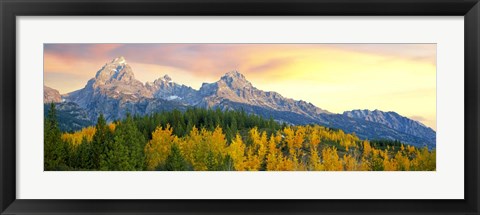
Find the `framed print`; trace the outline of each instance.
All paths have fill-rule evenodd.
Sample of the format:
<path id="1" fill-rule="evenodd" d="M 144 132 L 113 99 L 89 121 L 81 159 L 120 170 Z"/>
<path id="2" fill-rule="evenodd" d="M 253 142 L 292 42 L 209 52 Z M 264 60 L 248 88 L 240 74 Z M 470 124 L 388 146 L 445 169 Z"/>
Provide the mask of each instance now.
<path id="1" fill-rule="evenodd" d="M 382 2 L 274 1 L 225 2 L 213 1 L 148 1 L 144 2 L 122 1 L 2 1 L 1 114 L 1 214 L 181 213 L 186 214 L 209 213 L 328 213 L 349 214 L 374 212 L 404 214 L 417 213 L 479 214 L 478 163 L 479 1 L 399 1 Z"/>
<path id="2" fill-rule="evenodd" d="M 249 44 L 245 43 L 213 44 L 174 43 L 124 44 L 62 44 L 44 44 L 44 122 L 44 171 L 432 171 L 436 171 L 436 105 L 435 98 L 436 44 Z M 128 55 L 110 59 L 91 77 L 81 78 L 90 69 L 75 64 L 79 60 L 93 63 L 93 59 L 121 53 Z M 338 106 L 358 106 L 385 107 L 392 111 L 357 109 L 335 114 L 314 104 L 342 109 Z M 136 61 L 157 55 L 147 65 L 155 68 L 142 68 L 142 74 L 134 69 L 145 64 L 125 60 L 137 56 Z M 372 66 L 364 62 L 373 55 L 382 56 L 371 60 L 378 62 L 389 54 L 398 59 Z M 144 84 L 138 79 L 157 74 L 163 68 L 172 72 Z M 84 59 L 83 51 L 108 49 L 109 53 L 103 53 Z M 349 86 L 356 90 L 340 93 L 324 93 Z M 265 91 L 251 82 L 248 77 L 254 78 L 255 82 L 275 91 Z M 412 114 L 411 118 L 402 116 L 393 110 Z M 401 56 L 389 53 L 396 50 L 408 53 Z M 240 68 L 227 71 L 232 64 L 238 64 Z M 401 92 L 396 100 L 389 100 L 392 95 Z M 68 68 L 57 68 L 70 60 Z M 291 98 L 302 94 L 304 101 Z M 222 62 L 231 62 L 223 68 L 219 68 Z M 383 89 L 382 94 L 374 94 L 379 87 Z M 349 61 L 349 67 L 341 68 L 345 61 Z M 427 60 L 408 60 L 413 57 L 422 58 Z M 184 83 L 177 83 L 176 78 L 182 79 Z M 217 79 L 213 84 L 204 82 Z M 330 89 L 320 89 L 331 84 Z M 268 77 L 270 82 L 260 81 Z M 380 49 L 388 52 L 379 54 Z M 308 77 L 312 83 L 305 82 Z M 220 60 L 218 55 L 226 57 Z M 403 71 L 415 71 L 410 74 Z M 335 101 L 339 96 L 343 100 Z"/>

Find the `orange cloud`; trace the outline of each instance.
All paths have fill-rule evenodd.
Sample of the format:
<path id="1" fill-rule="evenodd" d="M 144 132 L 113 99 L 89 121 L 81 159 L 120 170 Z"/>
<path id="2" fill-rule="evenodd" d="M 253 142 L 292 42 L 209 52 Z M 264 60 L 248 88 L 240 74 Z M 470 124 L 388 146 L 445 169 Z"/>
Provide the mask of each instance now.
<path id="1" fill-rule="evenodd" d="M 122 47 L 124 45 L 122 44 L 100 44 L 98 45 L 90 46 L 90 52 L 95 56 L 104 56 L 109 53 L 118 48 Z"/>

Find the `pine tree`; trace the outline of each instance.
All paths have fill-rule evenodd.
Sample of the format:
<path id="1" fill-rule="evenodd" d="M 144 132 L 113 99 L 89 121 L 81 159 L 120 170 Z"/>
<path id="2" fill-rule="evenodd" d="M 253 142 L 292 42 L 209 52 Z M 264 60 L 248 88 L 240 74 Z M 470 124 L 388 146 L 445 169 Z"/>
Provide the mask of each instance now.
<path id="1" fill-rule="evenodd" d="M 67 151 L 67 144 L 61 140 L 61 133 L 58 125 L 56 109 L 55 104 L 51 102 L 50 106 L 49 111 L 46 118 L 44 122 L 44 170 L 57 170 L 66 166 L 65 161 L 66 163 Z"/>
<path id="2" fill-rule="evenodd" d="M 174 143 L 171 147 L 170 153 L 166 159 L 165 165 L 165 169 L 168 171 L 185 171 L 189 170 L 189 166 L 187 162 L 182 155 L 178 145 Z"/>
<path id="3" fill-rule="evenodd" d="M 107 140 L 110 140 L 112 137 L 110 130 L 107 125 L 104 117 L 103 114 L 100 114 L 97 120 L 97 123 L 95 127 L 95 133 L 93 136 L 92 144 L 93 160 L 93 168 L 96 169 L 100 169 L 100 164 L 102 161 L 102 157 L 106 154 L 109 149 L 107 147 Z"/>
<path id="4" fill-rule="evenodd" d="M 127 117 L 124 122 L 119 124 L 116 128 L 114 133 L 113 140 L 106 141 L 106 143 L 108 150 L 104 155 L 102 159 L 102 169 L 114 170 L 121 171 L 144 170 L 145 166 L 145 156 L 143 152 L 144 147 L 146 142 L 143 135 L 137 128 L 131 116 L 127 114 Z"/>

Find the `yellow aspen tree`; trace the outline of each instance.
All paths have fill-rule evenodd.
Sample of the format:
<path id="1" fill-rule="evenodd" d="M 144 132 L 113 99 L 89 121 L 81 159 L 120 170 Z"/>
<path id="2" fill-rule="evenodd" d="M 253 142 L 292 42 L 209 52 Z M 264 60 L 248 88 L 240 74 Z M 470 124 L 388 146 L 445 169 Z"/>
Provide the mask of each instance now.
<path id="1" fill-rule="evenodd" d="M 341 160 L 340 162 L 339 157 L 337 153 L 337 149 L 334 147 L 331 148 L 329 147 L 322 150 L 322 157 L 323 161 L 322 163 L 325 171 L 341 171 L 343 170 L 343 166 Z"/>
<path id="2" fill-rule="evenodd" d="M 297 126 L 296 129 L 295 133 L 293 146 L 297 154 L 297 155 L 301 156 L 300 150 L 302 147 L 304 142 L 305 136 L 305 127 L 301 126 Z"/>
<path id="3" fill-rule="evenodd" d="M 277 144 L 275 136 L 272 134 L 269 140 L 268 145 L 268 150 L 266 158 L 266 170 L 268 171 L 272 171 L 277 170 L 277 168 L 279 164 L 278 156 L 279 156 L 281 152 L 278 150 L 276 146 Z"/>
<path id="4" fill-rule="evenodd" d="M 409 161 L 408 157 L 404 156 L 402 152 L 404 151 L 402 150 L 403 151 L 398 151 L 395 156 L 395 159 L 398 165 L 397 169 L 403 171 L 409 171 L 410 169 L 410 159 Z"/>
<path id="5" fill-rule="evenodd" d="M 228 154 L 232 159 L 234 163 L 234 169 L 238 171 L 242 171 L 246 169 L 245 163 L 246 159 L 245 154 L 245 148 L 246 148 L 240 135 L 237 132 L 235 139 L 233 139 L 231 144 L 227 147 Z"/>
<path id="6" fill-rule="evenodd" d="M 308 169 L 312 171 L 320 171 L 324 169 L 323 165 L 322 164 L 316 148 L 311 148 L 310 153 L 309 163 L 309 167 Z"/>
<path id="7" fill-rule="evenodd" d="M 222 157 L 226 155 L 226 141 L 225 136 L 222 131 L 222 128 L 218 126 L 217 126 L 213 132 L 211 136 L 211 149 L 214 154 L 222 156 Z"/>
<path id="8" fill-rule="evenodd" d="M 398 165 L 395 159 L 389 159 L 387 155 L 386 157 L 384 157 L 383 165 L 384 167 L 384 171 L 396 171 L 398 169 Z"/>
<path id="9" fill-rule="evenodd" d="M 414 154 L 416 150 L 415 147 L 408 145 L 407 146 L 407 150 L 410 154 Z"/>
<path id="10" fill-rule="evenodd" d="M 415 157 L 412 161 L 413 170 L 418 171 L 432 171 L 436 169 L 436 152 L 432 150 L 432 153 L 429 152 L 427 147 L 425 147 L 420 150 L 417 150 L 413 153 L 415 153 L 414 157 Z"/>
<path id="11" fill-rule="evenodd" d="M 280 160 L 279 164 L 277 168 L 278 171 L 290 171 L 295 170 L 294 164 L 291 160 L 286 157 L 282 156 L 283 157 L 279 158 Z"/>
<path id="12" fill-rule="evenodd" d="M 279 144 L 280 145 L 281 145 L 283 137 L 282 138 L 282 133 L 279 131 L 277 131 L 275 137 L 275 142 Z"/>
<path id="13" fill-rule="evenodd" d="M 250 139 L 253 143 L 247 147 L 247 156 L 246 169 L 252 171 L 256 171 L 261 169 L 263 161 L 264 161 L 266 152 L 267 150 L 266 146 L 267 142 L 266 134 L 264 131 L 262 135 L 261 135 L 256 127 L 253 128 L 249 130 Z"/>
<path id="14" fill-rule="evenodd" d="M 372 148 L 371 165 L 372 170 L 375 171 L 382 171 L 384 170 L 383 153 L 381 150 L 378 150 L 374 148 Z"/>
<path id="15" fill-rule="evenodd" d="M 283 130 L 283 132 L 285 136 L 285 142 L 288 149 L 289 155 L 291 158 L 294 154 L 295 156 L 295 151 L 294 144 L 295 134 L 294 130 L 290 127 L 285 127 Z"/>
<path id="16" fill-rule="evenodd" d="M 258 132 L 258 128 L 256 127 L 249 129 L 249 135 L 251 142 L 252 140 L 253 145 L 258 145 L 258 143 L 260 140 L 260 133 Z"/>
<path id="17" fill-rule="evenodd" d="M 368 157 L 372 152 L 372 147 L 371 147 L 369 142 L 365 140 L 364 142 L 363 140 L 363 157 Z"/>
<path id="18" fill-rule="evenodd" d="M 370 161 L 366 159 L 366 158 L 362 156 L 361 160 L 360 169 L 362 171 L 371 171 L 372 169 L 371 170 L 371 165 Z"/>
<path id="19" fill-rule="evenodd" d="M 210 154 L 211 156 L 213 152 L 212 153 L 212 148 L 213 148 L 211 143 L 213 134 L 209 131 L 204 128 L 203 127 L 200 131 L 200 141 L 195 144 L 194 155 L 195 164 L 194 165 L 194 169 L 198 171 L 205 171 L 209 170 L 208 165 L 209 167 L 209 162 L 214 164 L 217 160 L 211 160 Z"/>
<path id="20" fill-rule="evenodd" d="M 348 141 L 344 141 L 346 142 L 343 142 L 343 144 L 345 147 L 345 151 L 348 152 L 348 146 L 350 145 Z"/>
<path id="21" fill-rule="evenodd" d="M 284 130 L 285 138 L 285 142 L 286 142 L 289 154 L 288 159 L 293 165 L 293 170 L 299 170 L 300 165 L 297 155 L 298 157 L 297 151 L 298 153 L 298 147 L 300 140 L 304 139 L 299 137 L 301 136 L 297 136 L 296 133 L 292 127 L 285 127 Z"/>
<path id="22" fill-rule="evenodd" d="M 259 170 L 261 166 L 261 162 L 256 155 L 255 152 L 256 151 L 253 146 L 249 146 L 248 148 L 247 146 L 247 158 L 245 164 L 245 169 L 249 171 L 257 171 Z"/>
<path id="23" fill-rule="evenodd" d="M 262 164 L 264 160 L 267 152 L 267 146 L 268 144 L 267 135 L 265 131 L 263 131 L 260 137 L 258 144 L 257 152 L 258 160 L 260 160 Z"/>
<path id="24" fill-rule="evenodd" d="M 171 146 L 174 142 L 176 137 L 172 135 L 172 128 L 168 124 L 164 130 L 160 125 L 152 134 L 152 139 L 146 145 L 144 149 L 146 158 L 147 168 L 148 170 L 152 170 L 156 169 L 159 165 L 164 163 L 171 150 Z"/>
<path id="25" fill-rule="evenodd" d="M 317 131 L 316 130 L 312 131 L 309 135 L 309 139 L 310 147 L 313 148 L 317 148 L 319 143 L 320 143 L 320 137 Z"/>
<path id="26" fill-rule="evenodd" d="M 213 132 L 205 129 L 202 129 L 200 133 L 202 138 L 199 144 L 195 145 L 197 146 L 195 153 L 195 162 L 200 170 L 206 170 L 215 171 L 222 170 L 224 166 L 224 159 L 226 155 L 226 141 L 225 136 L 222 131 L 221 127 L 217 126 Z"/>
<path id="27" fill-rule="evenodd" d="M 84 128 L 79 131 L 72 133 L 64 133 L 61 135 L 61 139 L 66 142 L 70 143 L 71 145 L 76 146 L 82 143 L 83 138 L 86 138 L 87 142 L 92 142 L 93 138 L 94 133 L 95 135 L 96 129 L 96 128 L 92 126 L 90 126 Z"/>
<path id="28" fill-rule="evenodd" d="M 196 165 L 195 158 L 195 151 L 197 147 L 197 144 L 199 144 L 201 140 L 201 136 L 197 127 L 193 126 L 188 135 L 179 143 L 180 149 L 185 159 L 190 163 L 191 163 L 195 170 Z"/>
<path id="29" fill-rule="evenodd" d="M 300 170 L 299 169 L 300 164 L 296 153 L 294 150 L 293 154 L 291 154 L 289 159 L 290 161 L 293 165 L 293 170 L 298 171 L 296 170 Z"/>
<path id="30" fill-rule="evenodd" d="M 275 142 L 276 142 L 279 154 L 280 155 L 284 156 L 283 155 L 282 149 L 286 147 L 285 141 L 283 141 L 284 139 L 284 135 L 280 132 L 282 131 L 277 131 L 275 135 Z"/>
<path id="31" fill-rule="evenodd" d="M 308 169 L 314 171 L 318 171 L 323 170 L 323 166 L 321 162 L 320 158 L 318 154 L 318 150 L 317 149 L 320 142 L 320 138 L 316 129 L 317 128 L 312 128 L 312 129 L 309 134 L 309 142 L 310 154 L 309 158 Z"/>
<path id="32" fill-rule="evenodd" d="M 343 157 L 344 166 L 346 171 L 356 171 L 357 169 L 357 163 L 355 159 L 356 158 L 354 158 L 350 155 L 345 154 Z"/>

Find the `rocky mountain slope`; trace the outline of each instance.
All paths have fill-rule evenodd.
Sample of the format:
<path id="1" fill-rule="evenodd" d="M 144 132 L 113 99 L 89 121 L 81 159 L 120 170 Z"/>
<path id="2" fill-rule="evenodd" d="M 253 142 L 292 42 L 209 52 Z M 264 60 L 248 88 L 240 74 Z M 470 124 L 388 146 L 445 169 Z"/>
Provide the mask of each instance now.
<path id="1" fill-rule="evenodd" d="M 436 132 L 432 129 L 426 126 L 419 122 L 400 115 L 397 113 L 391 111 L 385 112 L 378 110 L 372 110 L 374 111 L 366 110 L 353 110 L 351 111 L 346 111 L 342 114 L 349 117 L 366 120 L 366 121 L 379 123 L 398 131 L 415 136 L 422 137 L 433 140 L 433 142 L 436 138 Z"/>
<path id="2" fill-rule="evenodd" d="M 125 116 L 127 112 L 134 114 L 138 113 L 142 115 L 142 112 L 137 110 L 138 105 L 142 103 L 147 98 L 152 98 L 152 93 L 146 89 L 142 82 L 135 79 L 132 69 L 123 57 L 119 57 L 106 64 L 97 72 L 95 77 L 89 80 L 84 88 L 65 95 L 64 97 L 66 101 L 76 103 L 88 112 L 91 120 L 95 120 L 101 112 L 104 114 L 107 120 L 113 120 Z"/>
<path id="3" fill-rule="evenodd" d="M 145 86 L 148 91 L 152 94 L 154 98 L 166 100 L 171 101 L 177 101 L 187 105 L 195 105 L 202 99 L 198 96 L 198 92 L 192 88 L 188 86 L 182 85 L 175 83 L 167 74 L 161 78 L 158 79 L 153 82 L 147 82 Z"/>
<path id="4" fill-rule="evenodd" d="M 319 108 L 310 103 L 303 101 L 297 101 L 292 99 L 286 98 L 275 92 L 263 91 L 256 88 L 240 73 L 237 71 L 231 71 L 222 76 L 219 81 L 210 84 L 206 83 L 203 84 L 199 91 L 202 98 L 201 103 L 197 106 L 204 107 L 218 107 L 222 109 L 235 109 L 234 106 L 225 104 L 225 101 L 260 107 L 277 111 L 291 112 L 302 115 L 309 118 L 314 119 L 321 113 L 329 113 L 329 112 Z"/>
<path id="5" fill-rule="evenodd" d="M 44 85 L 44 103 L 57 103 L 62 101 L 61 95 L 60 94 L 58 90 L 56 90 Z"/>
<path id="6" fill-rule="evenodd" d="M 90 120 L 89 115 L 86 111 L 75 103 L 71 102 L 62 102 L 60 103 L 56 103 L 57 116 L 59 124 L 59 128 L 63 131 L 76 131 L 88 126 L 94 125 L 94 121 Z M 50 103 L 44 103 L 44 115 L 47 115 L 50 108 Z"/>
<path id="7" fill-rule="evenodd" d="M 130 66 L 122 56 L 105 64 L 83 88 L 63 96 L 65 102 L 75 104 L 86 112 L 90 121 L 94 122 L 100 113 L 104 114 L 106 119 L 110 121 L 125 117 L 126 113 L 143 115 L 159 111 L 176 109 L 184 110 L 190 107 L 209 108 L 218 108 L 222 110 L 243 110 L 249 113 L 260 115 L 267 118 L 271 117 L 278 121 L 293 124 L 309 124 L 313 123 L 344 130 L 346 132 L 354 132 L 360 137 L 366 139 L 385 139 L 398 140 L 418 146 L 428 146 L 432 149 L 435 145 L 435 132 L 422 124 L 392 112 L 354 110 L 339 114 L 333 114 L 310 103 L 287 98 L 275 92 L 263 91 L 255 87 L 239 71 L 232 71 L 227 73 L 214 83 L 204 83 L 198 91 L 188 86 L 176 83 L 167 75 L 159 78 L 153 82 L 148 82 L 144 84 L 136 79 Z"/>
<path id="8" fill-rule="evenodd" d="M 401 131 L 393 129 L 383 124 L 369 121 L 359 118 L 348 117 L 348 116 L 341 114 L 323 114 L 319 116 L 320 120 L 319 124 L 329 127 L 333 128 L 337 128 L 342 130 L 347 133 L 354 133 L 362 139 L 376 140 L 380 139 L 393 140 L 398 140 L 402 142 L 421 147 L 427 146 L 429 148 L 435 148 L 436 142 L 435 138 L 431 139 L 430 137 L 421 136 L 417 136 L 412 134 L 405 133 Z"/>

